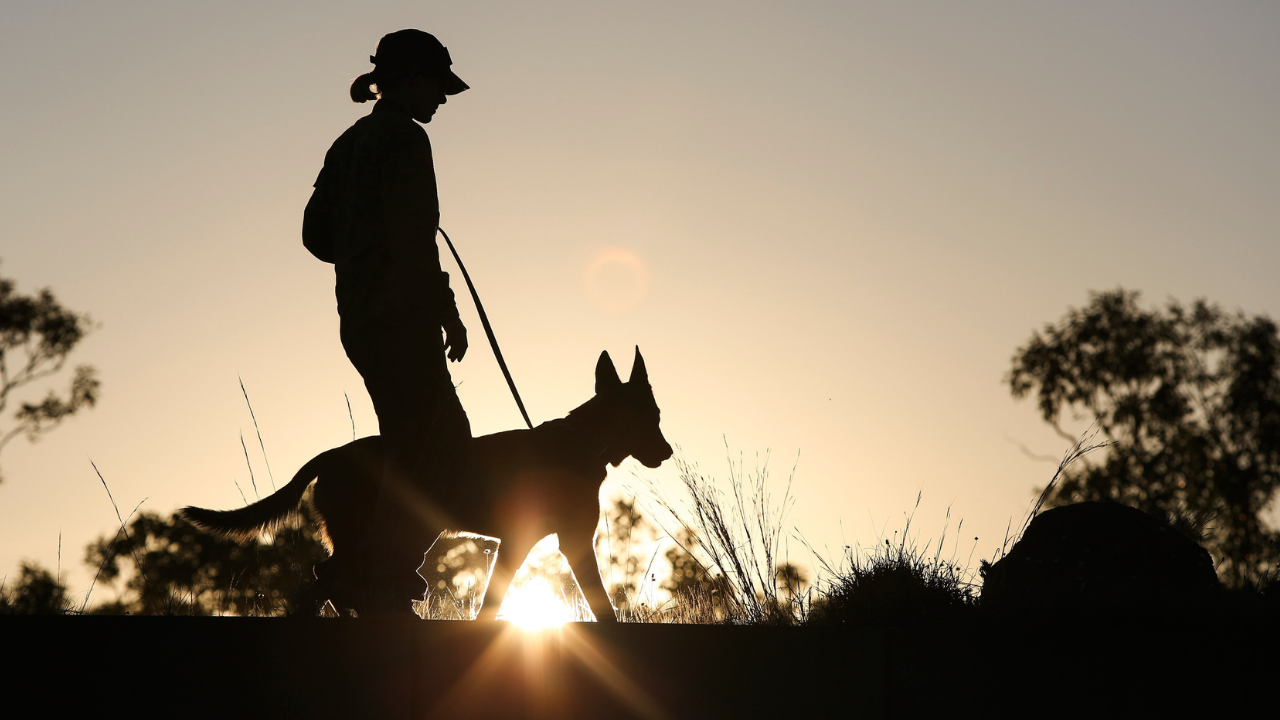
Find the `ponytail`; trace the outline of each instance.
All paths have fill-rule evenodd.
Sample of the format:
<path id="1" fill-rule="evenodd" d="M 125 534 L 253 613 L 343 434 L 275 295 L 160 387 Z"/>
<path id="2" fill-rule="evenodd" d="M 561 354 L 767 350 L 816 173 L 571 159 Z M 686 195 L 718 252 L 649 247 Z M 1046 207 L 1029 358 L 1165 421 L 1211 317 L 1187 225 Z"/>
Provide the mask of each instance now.
<path id="1" fill-rule="evenodd" d="M 419 65 L 411 62 L 399 61 L 382 61 L 370 72 L 361 75 L 354 80 L 350 89 L 350 96 L 354 102 L 361 103 L 376 100 L 381 93 L 402 83 L 423 72 L 423 68 Z M 377 87 L 376 93 L 370 86 Z"/>
<path id="2" fill-rule="evenodd" d="M 371 88 L 378 84 L 374 74 L 376 71 L 363 74 L 356 78 L 353 82 L 350 88 L 350 96 L 353 102 L 359 103 L 363 103 L 377 99 L 377 95 Z"/>

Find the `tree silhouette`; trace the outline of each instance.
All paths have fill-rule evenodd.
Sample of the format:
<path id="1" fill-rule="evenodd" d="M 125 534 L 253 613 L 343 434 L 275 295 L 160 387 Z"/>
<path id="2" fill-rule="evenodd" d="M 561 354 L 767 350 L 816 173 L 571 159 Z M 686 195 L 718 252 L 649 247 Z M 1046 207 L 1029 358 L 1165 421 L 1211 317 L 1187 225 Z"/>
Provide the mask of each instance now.
<path id="1" fill-rule="evenodd" d="M 415 608 L 419 615 L 428 619 L 472 620 L 480 609 L 484 596 L 484 586 L 491 567 L 491 554 L 499 550 L 499 544 L 482 536 L 463 536 L 449 537 L 442 535 L 433 543 L 424 557 L 424 563 L 418 572 L 426 582 L 426 593 L 421 603 L 415 602 Z"/>
<path id="2" fill-rule="evenodd" d="M 1067 413 L 1080 420 L 1096 418 L 1096 427 L 1110 443 L 1100 463 L 1083 459 L 1067 469 L 1047 500 L 1053 506 L 1084 500 L 1112 500 L 1175 519 L 1193 517 L 1202 526 L 1205 545 L 1215 554 L 1223 581 L 1233 584 L 1243 583 L 1277 560 L 1276 531 L 1267 528 L 1260 516 L 1280 485 L 1280 337 L 1275 323 L 1267 317 L 1225 312 L 1201 299 L 1187 308 L 1172 299 L 1165 307 L 1147 311 L 1138 305 L 1139 293 L 1119 289 L 1090 295 L 1090 303 L 1037 332 L 1014 355 L 1006 380 L 1015 399 L 1034 394 L 1042 417 L 1066 439 L 1076 439 L 1061 427 Z"/>
<path id="3" fill-rule="evenodd" d="M 44 289 L 31 296 L 16 294 L 13 281 L 0 277 L 0 417 L 6 411 L 12 393 L 25 386 L 58 373 L 63 367 L 69 354 L 91 328 L 89 317 L 71 311 L 60 305 L 50 290 Z M 81 364 L 74 369 L 70 387 L 64 397 L 51 390 L 40 402 L 23 402 L 11 417 L 12 427 L 0 429 L 0 450 L 17 436 L 24 435 L 33 442 L 75 413 L 96 403 L 100 385 L 93 367 Z"/>
<path id="4" fill-rule="evenodd" d="M 651 558 L 643 554 L 642 550 L 652 547 L 656 541 L 656 530 L 641 513 L 634 498 L 619 498 L 604 509 L 603 516 L 608 532 L 600 534 L 596 540 L 596 553 L 601 562 L 612 603 L 622 618 L 629 618 L 636 612 L 645 578 L 646 571 L 651 570 Z"/>
<path id="5" fill-rule="evenodd" d="M 268 540 L 242 545 L 201 530 L 176 514 L 168 517 L 144 511 L 129 525 L 128 534 L 117 532 L 113 540 L 103 535 L 87 547 L 85 562 L 98 573 L 98 582 L 110 585 L 124 577 L 126 595 L 123 600 L 97 607 L 95 613 L 285 615 L 310 613 L 301 597 L 314 578 L 311 568 L 327 556 L 315 536 L 308 503 L 301 504 L 300 516 Z"/>
<path id="6" fill-rule="evenodd" d="M 9 587 L 7 581 L 0 585 L 0 615 L 34 615 L 63 614 L 68 610 L 70 604 L 65 585 L 50 572 L 36 563 L 21 562 L 19 578 Z"/>
<path id="7" fill-rule="evenodd" d="M 661 586 L 671 594 L 678 608 L 684 608 L 690 616 L 700 622 L 714 623 L 729 621 L 737 604 L 735 589 L 725 574 L 712 572 L 709 567 L 695 556 L 701 542 L 696 532 L 687 527 L 676 532 L 673 545 L 664 553 L 671 572 Z"/>
<path id="8" fill-rule="evenodd" d="M 784 599 L 788 602 L 793 602 L 799 599 L 801 595 L 810 583 L 807 573 L 801 567 L 789 562 L 785 562 L 778 565 L 775 569 L 775 578 L 777 586 Z"/>

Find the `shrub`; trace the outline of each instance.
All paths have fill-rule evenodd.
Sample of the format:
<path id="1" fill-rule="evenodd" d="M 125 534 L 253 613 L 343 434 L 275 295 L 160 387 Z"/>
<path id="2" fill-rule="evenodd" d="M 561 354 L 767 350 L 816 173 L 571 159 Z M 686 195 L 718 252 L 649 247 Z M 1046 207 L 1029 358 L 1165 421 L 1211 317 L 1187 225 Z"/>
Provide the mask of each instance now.
<path id="1" fill-rule="evenodd" d="M 5 588 L 6 583 L 0 582 L 0 615 L 58 615 L 67 613 L 71 606 L 65 585 L 49 571 L 38 565 L 24 561 L 21 565 L 19 577 L 11 588 Z"/>

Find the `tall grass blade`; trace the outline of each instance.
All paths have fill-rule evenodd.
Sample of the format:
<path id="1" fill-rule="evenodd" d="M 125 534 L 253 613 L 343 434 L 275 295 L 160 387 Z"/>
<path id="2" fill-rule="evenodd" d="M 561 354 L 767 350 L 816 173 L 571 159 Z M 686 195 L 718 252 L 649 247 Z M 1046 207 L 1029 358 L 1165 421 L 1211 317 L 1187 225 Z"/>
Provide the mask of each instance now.
<path id="1" fill-rule="evenodd" d="M 247 451 L 247 446 L 245 443 L 242 431 L 240 434 L 240 440 L 250 475 L 252 487 L 255 493 L 255 498 L 260 500 L 260 495 L 258 491 L 251 463 Z"/>
<path id="2" fill-rule="evenodd" d="M 239 383 L 251 416 L 259 442 L 264 462 L 268 470 L 269 477 L 274 492 L 276 487 L 265 449 L 265 445 L 250 401 L 242 379 L 238 376 Z"/>

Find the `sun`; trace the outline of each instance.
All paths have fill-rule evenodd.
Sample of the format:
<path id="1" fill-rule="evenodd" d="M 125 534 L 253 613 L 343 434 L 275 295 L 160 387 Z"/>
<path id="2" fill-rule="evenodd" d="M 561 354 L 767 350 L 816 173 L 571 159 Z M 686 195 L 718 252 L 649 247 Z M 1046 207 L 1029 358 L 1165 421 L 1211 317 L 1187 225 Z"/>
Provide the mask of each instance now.
<path id="1" fill-rule="evenodd" d="M 558 537 L 552 534 L 537 543 L 516 573 L 497 615 L 498 619 L 508 620 L 527 632 L 559 627 L 569 622 L 594 621 L 595 617 L 590 610 L 566 559 L 559 550 Z"/>
<path id="2" fill-rule="evenodd" d="M 572 609 L 555 591 L 544 577 L 533 577 L 520 588 L 513 588 L 508 594 L 497 618 L 510 621 L 522 629 L 529 631 L 534 631 L 557 627 L 574 620 L 575 615 Z"/>

